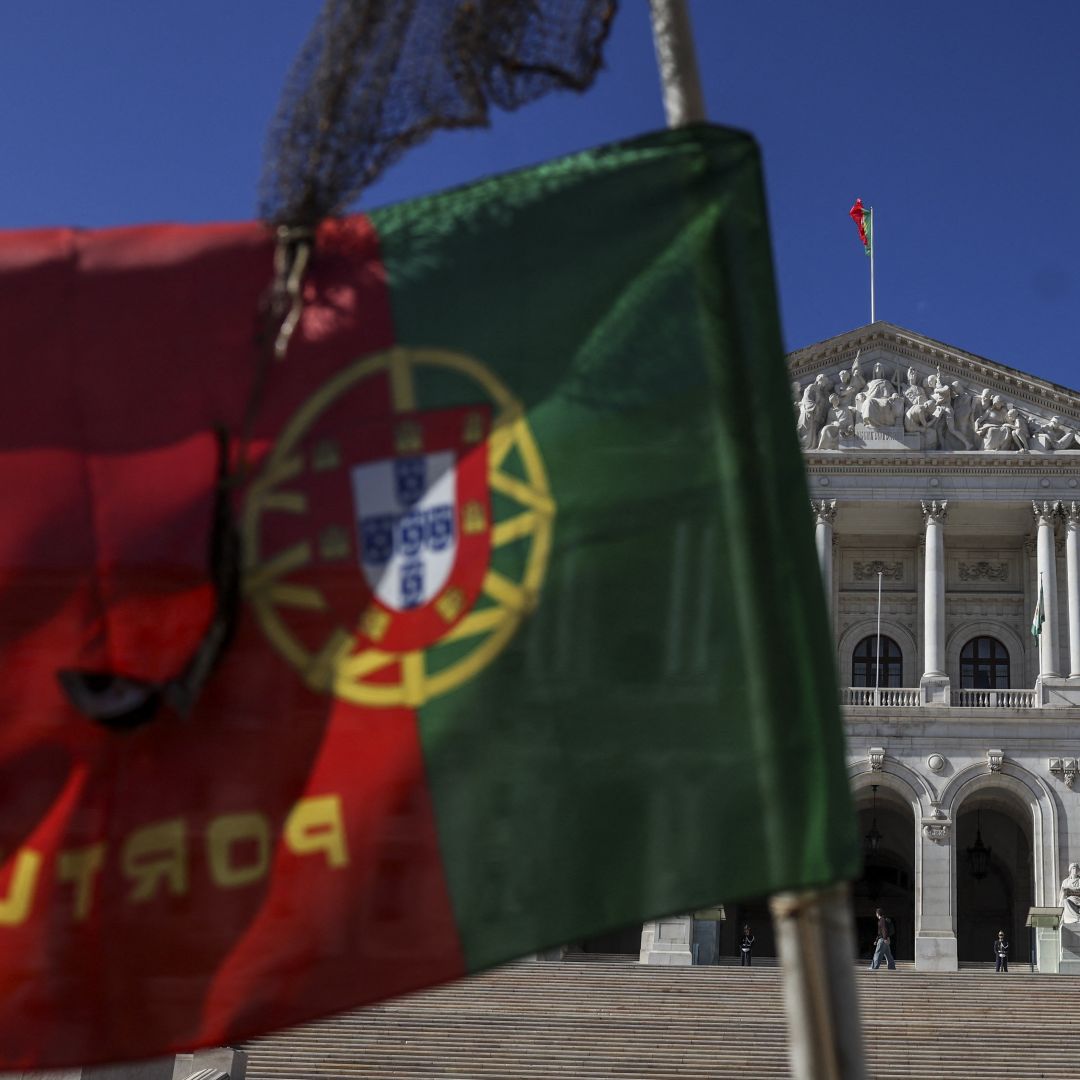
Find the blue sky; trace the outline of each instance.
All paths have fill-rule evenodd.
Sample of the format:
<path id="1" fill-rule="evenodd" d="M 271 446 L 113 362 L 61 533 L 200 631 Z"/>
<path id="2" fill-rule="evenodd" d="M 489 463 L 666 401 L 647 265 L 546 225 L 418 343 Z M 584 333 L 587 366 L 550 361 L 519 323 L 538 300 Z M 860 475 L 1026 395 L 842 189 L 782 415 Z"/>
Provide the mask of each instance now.
<path id="1" fill-rule="evenodd" d="M 1073 327 L 1080 287 L 1074 256 L 1080 213 L 1076 192 L 1080 170 L 1080 5 L 1061 2 L 1022 7 L 1002 0 L 865 4 L 691 1 L 710 120 L 751 130 L 762 143 L 786 344 L 794 349 L 869 321 L 867 262 L 847 213 L 856 194 L 876 209 L 878 317 L 1069 386 L 1080 387 Z M 264 135 L 287 69 L 319 6 L 311 0 L 194 0 L 168 5 L 116 0 L 39 0 L 6 6 L 0 44 L 3 150 L 1 227 L 65 224 L 100 226 L 163 220 L 200 221 L 245 218 L 254 214 Z M 371 207 L 660 127 L 663 123 L 645 0 L 622 0 L 604 71 L 588 95 L 558 94 L 513 115 L 497 114 L 491 130 L 440 134 L 394 167 L 359 203 Z"/>

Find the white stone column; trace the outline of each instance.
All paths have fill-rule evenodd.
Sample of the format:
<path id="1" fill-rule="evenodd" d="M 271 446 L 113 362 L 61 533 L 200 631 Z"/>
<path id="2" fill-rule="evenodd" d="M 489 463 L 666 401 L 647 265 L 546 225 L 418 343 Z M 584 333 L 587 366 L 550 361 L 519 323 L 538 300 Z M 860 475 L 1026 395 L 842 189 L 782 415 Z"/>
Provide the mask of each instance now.
<path id="1" fill-rule="evenodd" d="M 924 600 L 924 669 L 920 685 L 924 688 L 924 701 L 948 702 L 948 678 L 945 668 L 945 571 L 943 533 L 947 510 L 947 500 L 921 503 L 925 526 Z"/>
<path id="2" fill-rule="evenodd" d="M 1065 520 L 1068 611 L 1069 631 L 1069 679 L 1080 679 L 1080 503 L 1072 502 L 1062 508 Z"/>
<path id="3" fill-rule="evenodd" d="M 833 527 L 836 516 L 836 501 L 832 500 L 810 501 L 815 523 L 815 538 L 821 573 L 827 605 L 831 609 L 833 593 Z"/>
<path id="4" fill-rule="evenodd" d="M 916 859 L 915 876 L 916 894 L 915 959 L 916 969 L 922 971 L 957 971 L 957 947 L 952 879 L 955 842 L 952 824 L 934 805 L 931 813 L 916 822 Z"/>
<path id="5" fill-rule="evenodd" d="M 1039 637 L 1039 677 L 1060 677 L 1057 638 L 1057 600 L 1055 522 L 1060 506 L 1057 502 L 1032 503 L 1037 527 L 1036 551 L 1037 555 L 1037 567 L 1036 598 L 1042 589 L 1044 620 Z"/>

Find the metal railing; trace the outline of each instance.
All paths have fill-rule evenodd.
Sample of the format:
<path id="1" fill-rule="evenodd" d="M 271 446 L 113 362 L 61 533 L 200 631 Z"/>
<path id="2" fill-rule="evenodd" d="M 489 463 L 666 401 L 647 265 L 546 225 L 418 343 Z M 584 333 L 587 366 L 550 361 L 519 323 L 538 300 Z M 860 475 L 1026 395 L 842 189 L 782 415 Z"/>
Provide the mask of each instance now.
<path id="1" fill-rule="evenodd" d="M 951 704 L 955 707 L 1000 708 L 1026 709 L 1036 707 L 1036 694 L 1034 689 L 999 689 L 995 690 L 979 689 L 952 689 L 951 694 Z"/>

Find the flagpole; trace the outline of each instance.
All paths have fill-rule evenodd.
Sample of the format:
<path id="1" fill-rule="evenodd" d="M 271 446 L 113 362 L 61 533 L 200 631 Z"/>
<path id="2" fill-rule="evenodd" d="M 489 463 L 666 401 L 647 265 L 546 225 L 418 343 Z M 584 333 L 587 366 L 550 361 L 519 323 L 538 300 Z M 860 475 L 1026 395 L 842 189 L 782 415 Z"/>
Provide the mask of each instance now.
<path id="1" fill-rule="evenodd" d="M 883 571 L 879 570 L 878 575 L 877 620 L 876 645 L 875 672 L 876 677 L 875 684 L 875 705 L 880 705 L 880 652 L 881 630 L 881 608 Z"/>
<path id="2" fill-rule="evenodd" d="M 690 19 L 685 0 L 650 0 L 652 29 L 667 126 L 676 128 L 703 121 L 705 117 L 705 109 Z"/>
<path id="3" fill-rule="evenodd" d="M 826 888 L 774 895 L 768 899 L 783 971 L 783 986 L 791 1069 L 794 1080 L 865 1080 L 865 1073 L 854 972 L 855 959 L 854 920 L 849 887 L 846 882 Z"/>
<path id="4" fill-rule="evenodd" d="M 870 250 L 870 288 L 871 310 L 871 323 L 876 322 L 875 309 L 875 282 L 874 259 L 874 249 L 876 245 L 877 220 L 872 206 L 870 207 L 871 229 L 872 227 Z"/>
<path id="5" fill-rule="evenodd" d="M 789 1060 L 795 1080 L 862 1080 L 865 1076 L 853 972 L 854 920 L 847 882 L 832 887 L 771 896 L 770 903 L 783 972 L 783 987 L 788 1027 Z M 667 126 L 674 129 L 705 120 L 705 110 L 689 14 L 684 0 L 650 0 L 651 21 Z"/>

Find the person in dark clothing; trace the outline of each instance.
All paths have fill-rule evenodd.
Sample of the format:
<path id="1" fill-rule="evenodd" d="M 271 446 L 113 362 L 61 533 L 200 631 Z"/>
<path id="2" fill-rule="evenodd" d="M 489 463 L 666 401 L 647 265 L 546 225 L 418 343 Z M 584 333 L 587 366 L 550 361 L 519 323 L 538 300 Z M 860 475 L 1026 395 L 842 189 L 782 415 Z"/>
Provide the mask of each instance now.
<path id="1" fill-rule="evenodd" d="M 752 951 L 755 939 L 749 924 L 744 924 L 740 946 L 741 966 L 752 966 Z"/>
<path id="2" fill-rule="evenodd" d="M 895 970 L 895 962 L 890 943 L 894 933 L 893 921 L 885 916 L 882 909 L 878 908 L 875 913 L 877 920 L 877 935 L 872 962 L 870 966 L 871 970 L 878 970 L 882 959 L 886 959 L 888 970 Z"/>
<path id="3" fill-rule="evenodd" d="M 996 958 L 996 972 L 1008 972 L 1008 956 L 1009 944 L 1005 937 L 1005 932 L 1001 930 L 994 941 L 994 954 Z"/>

